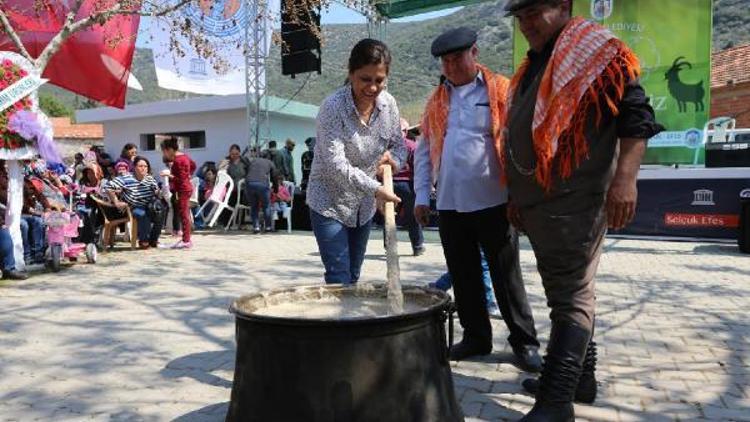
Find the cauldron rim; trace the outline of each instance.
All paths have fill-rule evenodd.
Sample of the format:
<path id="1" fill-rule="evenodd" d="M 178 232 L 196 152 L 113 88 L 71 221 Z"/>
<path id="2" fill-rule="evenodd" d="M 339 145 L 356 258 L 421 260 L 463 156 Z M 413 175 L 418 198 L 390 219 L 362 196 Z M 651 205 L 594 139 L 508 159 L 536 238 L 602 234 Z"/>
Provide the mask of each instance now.
<path id="1" fill-rule="evenodd" d="M 432 314 L 447 313 L 451 305 L 451 298 L 447 293 L 441 290 L 422 285 L 402 285 L 403 294 L 412 294 L 416 291 L 440 297 L 436 302 L 418 311 L 405 313 L 397 315 L 392 315 L 335 319 L 315 318 L 283 317 L 245 313 L 237 307 L 238 302 L 259 297 L 298 292 L 302 289 L 321 289 L 337 290 L 356 289 L 358 286 L 332 285 L 310 285 L 303 285 L 293 286 L 244 295 L 232 301 L 229 307 L 228 311 L 239 319 L 268 324 L 291 326 L 324 326 L 328 327 L 345 326 L 361 326 L 365 325 L 394 323 L 422 319 Z M 385 289 L 385 283 L 373 283 L 368 285 L 378 289 Z"/>

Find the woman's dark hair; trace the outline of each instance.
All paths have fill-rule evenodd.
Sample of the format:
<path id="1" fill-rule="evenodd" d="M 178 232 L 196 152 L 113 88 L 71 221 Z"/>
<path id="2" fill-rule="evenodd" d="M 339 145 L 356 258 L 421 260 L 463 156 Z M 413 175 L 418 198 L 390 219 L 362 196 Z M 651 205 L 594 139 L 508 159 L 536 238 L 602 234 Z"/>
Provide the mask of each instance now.
<path id="1" fill-rule="evenodd" d="M 367 38 L 358 42 L 353 48 L 350 54 L 348 65 L 349 74 L 368 65 L 373 65 L 384 64 L 388 73 L 391 61 L 391 54 L 386 44 L 378 40 Z"/>
<path id="2" fill-rule="evenodd" d="M 170 149 L 177 151 L 179 150 L 179 146 L 177 138 L 171 137 L 163 140 L 161 144 L 161 150 Z"/>
<path id="3" fill-rule="evenodd" d="M 89 176 L 94 176 L 94 182 L 96 182 L 95 178 L 96 176 L 95 172 L 92 168 L 87 167 L 82 170 L 81 177 L 79 181 L 79 184 L 83 185 L 87 185 L 87 183 L 91 181 L 91 177 Z"/>
<path id="4" fill-rule="evenodd" d="M 151 167 L 150 163 L 148 159 L 142 156 L 136 156 L 133 161 L 133 166 L 135 167 L 138 163 L 139 161 L 143 161 L 147 164 L 148 172 L 146 173 L 151 174 Z"/>
<path id="5" fill-rule="evenodd" d="M 231 152 L 231 151 L 236 149 L 237 151 L 241 153 L 241 149 L 239 145 L 237 144 L 232 144 L 229 149 L 230 154 Z M 228 154 L 226 157 L 227 161 L 228 160 L 230 159 L 230 155 Z"/>
<path id="6" fill-rule="evenodd" d="M 137 147 L 135 144 L 131 143 L 127 143 L 122 149 L 121 153 L 121 157 L 126 157 L 127 152 L 133 149 L 137 149 Z"/>

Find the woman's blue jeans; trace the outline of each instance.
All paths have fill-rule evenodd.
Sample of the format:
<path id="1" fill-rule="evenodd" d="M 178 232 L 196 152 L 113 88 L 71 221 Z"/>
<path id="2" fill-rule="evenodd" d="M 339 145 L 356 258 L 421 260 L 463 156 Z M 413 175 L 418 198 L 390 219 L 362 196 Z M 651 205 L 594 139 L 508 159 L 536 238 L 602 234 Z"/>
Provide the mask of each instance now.
<path id="1" fill-rule="evenodd" d="M 0 255 L 2 259 L 2 271 L 15 271 L 15 266 L 14 249 L 12 239 L 9 230 L 6 228 L 0 228 Z"/>
<path id="2" fill-rule="evenodd" d="M 33 215 L 22 215 L 20 228 L 21 230 L 24 247 L 24 254 L 25 260 L 41 262 L 44 258 L 45 246 L 45 227 L 43 219 L 41 217 Z"/>
<path id="3" fill-rule="evenodd" d="M 131 211 L 137 222 L 137 230 L 138 240 L 142 242 L 154 242 L 158 241 L 163 224 L 161 221 L 153 221 L 145 207 L 133 207 Z"/>
<path id="4" fill-rule="evenodd" d="M 259 182 L 252 182 L 248 181 L 246 184 L 246 191 L 250 206 L 251 214 L 251 219 L 255 229 L 259 228 L 260 226 L 259 214 L 262 212 L 266 230 L 271 229 L 271 218 L 272 216 L 270 208 L 270 188 L 267 183 Z"/>
<path id="5" fill-rule="evenodd" d="M 352 284 L 358 281 L 365 254 L 371 227 L 371 220 L 355 228 L 351 228 L 334 219 L 326 217 L 312 210 L 310 212 L 311 223 L 319 249 L 322 261 L 325 267 L 324 281 L 329 284 L 333 283 Z"/>
<path id="6" fill-rule="evenodd" d="M 480 251 L 482 260 L 481 263 L 483 274 L 483 282 L 484 282 L 487 304 L 495 304 L 495 297 L 488 265 L 484 253 Z M 446 271 L 435 283 L 435 287 L 441 290 L 446 291 L 452 288 L 452 279 L 450 273 Z"/>

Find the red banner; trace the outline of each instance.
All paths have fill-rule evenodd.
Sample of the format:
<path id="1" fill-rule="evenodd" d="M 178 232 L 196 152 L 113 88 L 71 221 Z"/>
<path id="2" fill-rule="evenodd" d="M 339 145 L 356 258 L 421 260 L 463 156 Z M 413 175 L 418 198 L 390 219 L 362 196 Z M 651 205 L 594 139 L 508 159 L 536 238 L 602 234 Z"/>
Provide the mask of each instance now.
<path id="1" fill-rule="evenodd" d="M 703 214 L 681 213 L 665 213 L 664 218 L 664 224 L 668 226 L 697 227 L 711 227 L 734 228 L 739 227 L 739 215 L 729 214 Z"/>
<path id="2" fill-rule="evenodd" d="M 128 78 L 134 52 L 140 17 L 135 15 L 117 15 L 110 19 L 103 25 L 95 25 L 76 33 L 63 42 L 60 49 L 49 62 L 43 73 L 43 77 L 49 79 L 51 83 L 76 93 L 111 106 L 123 108 L 125 104 Z M 5 0 L 1 6 L 30 55 L 37 58 L 47 45 L 61 30 L 71 2 L 49 0 L 42 2 L 35 0 Z M 100 11 L 105 10 L 117 4 L 117 0 L 85 0 L 74 21 L 78 21 Z M 0 34 L 0 50 L 18 51 L 11 40 L 4 34 Z"/>

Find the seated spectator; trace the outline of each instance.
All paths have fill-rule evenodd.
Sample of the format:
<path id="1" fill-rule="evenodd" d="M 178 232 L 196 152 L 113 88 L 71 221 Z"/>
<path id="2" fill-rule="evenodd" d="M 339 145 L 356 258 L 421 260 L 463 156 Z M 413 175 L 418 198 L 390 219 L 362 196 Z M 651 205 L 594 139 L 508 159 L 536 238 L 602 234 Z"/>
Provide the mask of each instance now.
<path id="1" fill-rule="evenodd" d="M 125 163 L 128 167 L 128 172 L 133 173 L 134 162 L 133 161 L 138 154 L 137 148 L 135 144 L 131 143 L 127 143 L 123 148 L 120 156 L 116 162 L 115 161 L 115 166 L 120 163 Z"/>
<path id="2" fill-rule="evenodd" d="M 158 241 L 162 226 L 164 215 L 155 215 L 151 209 L 151 203 L 161 200 L 157 182 L 150 174 L 151 170 L 150 164 L 146 158 L 138 156 L 134 160 L 134 173 L 118 176 L 107 184 L 107 194 L 115 206 L 120 209 L 130 208 L 138 223 L 137 229 L 138 233 L 139 247 L 145 249 L 158 246 Z"/>
<path id="3" fill-rule="evenodd" d="M 59 209 L 59 205 L 52 205 L 43 194 L 40 180 L 36 178 L 37 184 L 29 177 L 25 177 L 23 192 L 24 201 L 22 209 L 21 222 L 20 226 L 24 247 L 24 257 L 27 264 L 44 264 L 44 253 L 46 248 L 45 241 L 45 228 L 42 216 L 53 208 Z"/>
<path id="4" fill-rule="evenodd" d="M 225 170 L 232 179 L 235 187 L 229 194 L 230 196 L 228 202 L 232 207 L 237 202 L 237 190 L 236 186 L 243 180 L 245 180 L 249 167 L 249 163 L 248 159 L 242 156 L 239 145 L 234 144 L 230 146 L 228 157 L 220 162 L 218 170 Z M 222 226 L 227 224 L 232 213 L 228 210 L 224 210 L 220 216 L 219 221 Z M 240 202 L 244 204 L 248 203 L 246 192 L 241 192 Z"/>
<path id="5" fill-rule="evenodd" d="M 79 236 L 78 241 L 85 243 L 96 243 L 97 233 L 101 223 L 97 205 L 92 198 L 93 195 L 99 194 L 101 185 L 101 170 L 96 163 L 87 163 L 82 172 L 82 176 L 79 182 L 79 188 L 82 198 L 76 206 L 76 212 L 83 222 L 83 226 L 79 232 Z"/>
<path id="6" fill-rule="evenodd" d="M 216 164 L 214 161 L 207 161 L 202 164 L 202 166 L 197 170 L 196 175 L 201 179 L 205 179 L 206 176 L 206 172 L 210 170 L 212 171 L 214 175 L 218 172 Z"/>
<path id="7" fill-rule="evenodd" d="M 70 196 L 70 191 L 64 180 L 68 179 L 68 183 L 73 181 L 66 177 L 66 169 L 64 165 L 60 164 L 53 164 L 47 166 L 46 170 L 42 172 L 39 176 L 43 184 L 42 187 L 42 192 L 50 202 L 58 204 L 61 208 L 65 208 L 66 204 L 68 203 L 66 199 Z"/>
<path id="8" fill-rule="evenodd" d="M 284 184 L 284 175 L 277 175 L 273 183 L 270 197 L 271 199 L 271 209 L 274 216 L 272 220 L 271 231 L 276 231 L 275 224 L 276 219 L 285 214 L 292 200 L 291 194 Z"/>
<path id="9" fill-rule="evenodd" d="M 203 205 L 207 199 L 211 196 L 215 185 L 216 179 L 216 170 L 211 168 L 206 168 L 204 172 L 203 177 L 199 184 L 199 197 L 198 195 L 199 204 Z"/>
<path id="10" fill-rule="evenodd" d="M 86 165 L 84 162 L 84 154 L 80 153 L 75 153 L 74 159 L 75 161 L 73 165 L 74 172 L 73 179 L 77 180 L 81 179 L 83 171 Z"/>
<path id="11" fill-rule="evenodd" d="M 128 164 L 123 162 L 119 162 L 114 165 L 115 175 L 115 177 L 122 176 L 133 173 L 134 172 L 129 169 Z"/>

